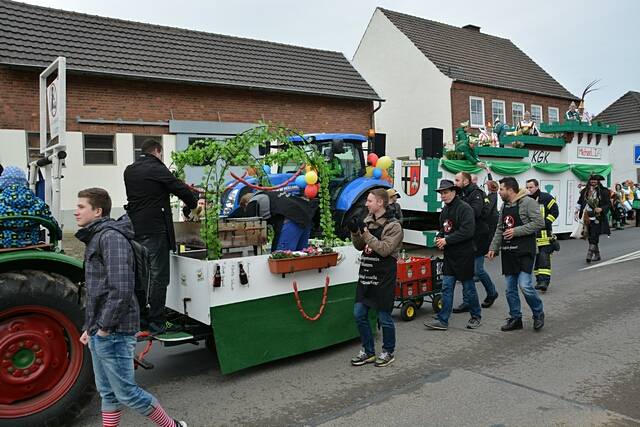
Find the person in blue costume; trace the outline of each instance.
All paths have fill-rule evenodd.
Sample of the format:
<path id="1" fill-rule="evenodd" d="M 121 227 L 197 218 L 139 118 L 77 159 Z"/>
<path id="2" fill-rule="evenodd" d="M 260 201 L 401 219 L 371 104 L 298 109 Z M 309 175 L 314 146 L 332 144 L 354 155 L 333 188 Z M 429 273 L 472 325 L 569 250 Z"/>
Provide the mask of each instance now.
<path id="1" fill-rule="evenodd" d="M 21 168 L 14 166 L 7 166 L 0 176 L 0 217 L 5 217 L 23 215 L 42 217 L 56 223 L 46 203 L 35 195 L 29 187 L 25 172 Z M 34 221 L 28 220 L 17 220 L 5 219 L 0 222 L 0 248 L 23 247 L 37 244 L 40 240 L 40 225 Z"/>

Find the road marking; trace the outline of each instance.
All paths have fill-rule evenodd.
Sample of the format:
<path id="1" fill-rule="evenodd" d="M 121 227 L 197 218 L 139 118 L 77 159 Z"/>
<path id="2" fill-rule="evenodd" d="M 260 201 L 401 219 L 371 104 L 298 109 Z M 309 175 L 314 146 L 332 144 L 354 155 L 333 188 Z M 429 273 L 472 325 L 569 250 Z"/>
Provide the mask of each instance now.
<path id="1" fill-rule="evenodd" d="M 596 268 L 615 264 L 640 258 L 640 250 L 638 251 L 632 252 L 628 254 L 623 255 L 610 260 L 583 268 L 578 271 L 582 271 Z"/>

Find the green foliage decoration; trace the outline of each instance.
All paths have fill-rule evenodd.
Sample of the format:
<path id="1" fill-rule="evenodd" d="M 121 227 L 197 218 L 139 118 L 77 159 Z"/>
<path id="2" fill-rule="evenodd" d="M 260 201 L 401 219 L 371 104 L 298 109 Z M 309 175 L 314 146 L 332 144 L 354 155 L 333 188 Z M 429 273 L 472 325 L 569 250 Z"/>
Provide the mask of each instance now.
<path id="1" fill-rule="evenodd" d="M 306 149 L 289 141 L 289 137 L 301 134 L 282 126 L 261 122 L 258 126 L 226 140 L 219 140 L 207 138 L 196 141 L 184 151 L 172 153 L 172 159 L 176 168 L 176 174 L 184 180 L 184 167 L 189 166 L 204 166 L 205 172 L 201 187 L 205 194 L 206 204 L 205 215 L 201 230 L 202 239 L 207 245 L 208 259 L 219 259 L 222 253 L 222 248 L 218 233 L 218 225 L 222 208 L 222 197 L 225 190 L 225 180 L 231 166 L 239 166 L 254 169 L 261 185 L 271 186 L 268 176 L 263 170 L 263 166 L 294 164 L 300 166 L 304 164 L 309 165 L 318 171 L 320 222 L 320 226 L 326 245 L 330 246 L 335 240 L 335 229 L 330 204 L 329 181 L 329 168 L 323 156 L 309 144 Z M 267 141 L 271 141 L 271 145 L 278 148 L 259 159 L 250 154 Z"/>

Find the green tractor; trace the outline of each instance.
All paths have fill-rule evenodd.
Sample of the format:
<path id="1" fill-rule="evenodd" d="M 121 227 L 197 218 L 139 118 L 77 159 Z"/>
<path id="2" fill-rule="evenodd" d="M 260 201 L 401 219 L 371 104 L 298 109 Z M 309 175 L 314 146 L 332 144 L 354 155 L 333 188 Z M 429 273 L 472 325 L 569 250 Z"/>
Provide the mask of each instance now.
<path id="1" fill-rule="evenodd" d="M 4 220 L 26 219 L 40 223 L 48 232 L 49 242 L 29 247 L 0 249 L 0 426 L 19 426 L 60 425 L 76 417 L 95 393 L 93 375 L 89 350 L 79 342 L 84 318 L 84 306 L 83 269 L 80 261 L 63 253 L 60 248 L 61 229 L 55 224 L 41 218 L 25 216 L 0 217 L 0 225 Z"/>

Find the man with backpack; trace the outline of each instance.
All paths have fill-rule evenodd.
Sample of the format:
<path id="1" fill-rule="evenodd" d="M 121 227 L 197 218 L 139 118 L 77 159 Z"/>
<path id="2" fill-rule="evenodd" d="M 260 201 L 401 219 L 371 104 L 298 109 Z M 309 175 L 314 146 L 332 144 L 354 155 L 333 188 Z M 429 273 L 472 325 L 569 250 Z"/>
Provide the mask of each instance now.
<path id="1" fill-rule="evenodd" d="M 186 422 L 174 420 L 166 413 L 155 397 L 138 386 L 134 377 L 134 354 L 136 342 L 135 334 L 139 331 L 139 306 L 135 295 L 136 273 L 136 255 L 131 244 L 134 234 L 131 222 L 126 215 L 117 220 L 110 218 L 111 198 L 106 190 L 99 188 L 89 188 L 79 192 L 77 205 L 74 216 L 79 227 L 76 237 L 86 245 L 84 263 L 86 290 L 86 302 L 85 321 L 80 341 L 90 349 L 96 386 L 102 400 L 102 426 L 112 427 L 119 426 L 122 407 L 126 405 L 161 427 L 187 427 Z"/>
<path id="2" fill-rule="evenodd" d="M 481 282 L 486 292 L 485 300 L 481 304 L 483 308 L 490 308 L 498 297 L 498 293 L 491 278 L 484 268 L 484 258 L 488 251 L 492 236 L 490 233 L 488 222 L 491 214 L 491 204 L 483 190 L 473 183 L 471 175 L 466 172 L 459 172 L 455 177 L 455 183 L 457 187 L 461 189 L 460 196 L 461 200 L 465 202 L 473 209 L 475 222 L 475 228 L 473 237 L 473 241 L 475 246 L 474 269 L 474 274 Z M 454 313 L 469 312 L 468 295 L 463 291 L 463 303 L 459 306 L 453 309 Z"/>

